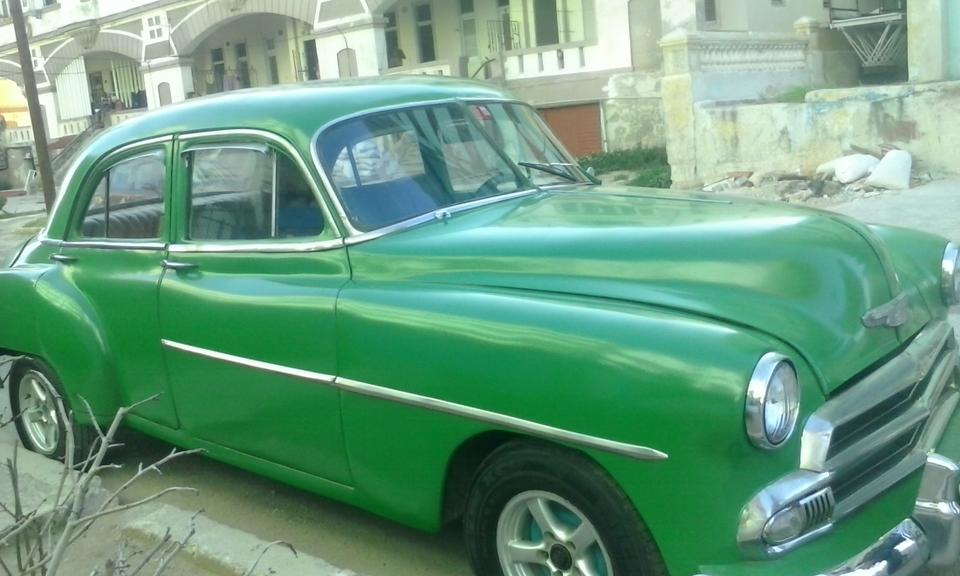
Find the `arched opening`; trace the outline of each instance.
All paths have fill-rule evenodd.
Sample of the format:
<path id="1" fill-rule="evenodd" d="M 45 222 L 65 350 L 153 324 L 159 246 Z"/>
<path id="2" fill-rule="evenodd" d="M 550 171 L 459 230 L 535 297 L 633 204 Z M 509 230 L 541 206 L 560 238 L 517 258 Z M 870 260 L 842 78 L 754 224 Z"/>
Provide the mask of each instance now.
<path id="1" fill-rule="evenodd" d="M 158 85 L 158 95 L 160 106 L 165 106 L 171 104 L 172 102 L 171 85 L 167 82 L 163 82 Z"/>
<path id="2" fill-rule="evenodd" d="M 147 105 L 143 74 L 139 62 L 125 55 L 109 52 L 91 52 L 72 60 L 60 69 L 54 78 L 57 91 L 57 108 L 61 122 L 72 120 L 88 118 L 92 115 L 102 115 L 108 112 L 115 112 L 145 109 Z M 82 124 L 71 123 L 64 129 L 69 133 L 81 128 Z"/>
<path id="3" fill-rule="evenodd" d="M 198 95 L 210 94 L 238 89 L 288 83 L 308 79 L 308 69 L 311 61 L 307 43 L 312 39 L 308 33 L 310 27 L 300 20 L 275 14 L 252 14 L 232 18 L 219 22 L 194 39 L 195 47 L 192 52 L 193 61 L 194 87 Z"/>
<path id="4" fill-rule="evenodd" d="M 339 78 L 352 78 L 358 76 L 358 64 L 356 51 L 350 48 L 345 48 L 338 53 L 337 57 L 339 73 Z"/>

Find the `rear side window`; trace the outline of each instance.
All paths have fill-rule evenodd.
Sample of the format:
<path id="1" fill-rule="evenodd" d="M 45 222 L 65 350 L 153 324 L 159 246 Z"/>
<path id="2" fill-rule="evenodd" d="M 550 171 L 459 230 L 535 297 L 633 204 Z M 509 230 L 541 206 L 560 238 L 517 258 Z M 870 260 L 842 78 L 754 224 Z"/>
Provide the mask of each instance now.
<path id="1" fill-rule="evenodd" d="M 85 210 L 75 235 L 84 239 L 152 240 L 161 238 L 165 224 L 165 207 L 164 198 L 167 179 L 164 150 L 158 150 L 124 160 L 112 166 L 100 180 Z"/>
<path id="2" fill-rule="evenodd" d="M 316 237 L 324 232 L 323 212 L 308 181 L 294 162 L 287 156 L 265 146 L 241 146 L 207 147 L 187 152 L 191 180 L 188 239 L 195 241 L 255 241 L 276 239 Z"/>

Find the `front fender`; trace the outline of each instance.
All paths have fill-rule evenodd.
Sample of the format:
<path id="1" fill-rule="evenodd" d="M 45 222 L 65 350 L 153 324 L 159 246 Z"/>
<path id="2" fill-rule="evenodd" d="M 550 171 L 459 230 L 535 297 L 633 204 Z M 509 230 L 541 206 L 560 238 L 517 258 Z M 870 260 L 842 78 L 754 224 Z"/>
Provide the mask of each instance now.
<path id="1" fill-rule="evenodd" d="M 824 400 L 812 372 L 792 349 L 768 336 L 701 317 L 616 301 L 521 291 L 380 283 L 345 287 L 338 306 L 339 373 L 344 377 L 598 437 L 654 448 L 668 454 L 668 460 L 643 461 L 594 449 L 583 449 L 610 472 L 628 494 L 658 540 L 672 573 L 690 573 L 689 567 L 739 556 L 735 534 L 742 506 L 766 484 L 794 469 L 799 456 L 799 433 L 777 452 L 761 451 L 750 445 L 744 432 L 743 409 L 746 386 L 756 362 L 765 352 L 778 351 L 794 357 L 804 388 L 802 412 L 807 415 Z M 435 528 L 439 519 L 447 461 L 456 448 L 472 436 L 499 428 L 429 410 L 346 393 L 343 397 L 343 415 L 348 454 L 358 488 L 377 512 L 426 528 Z M 698 540 L 694 551 L 688 544 L 693 534 Z"/>

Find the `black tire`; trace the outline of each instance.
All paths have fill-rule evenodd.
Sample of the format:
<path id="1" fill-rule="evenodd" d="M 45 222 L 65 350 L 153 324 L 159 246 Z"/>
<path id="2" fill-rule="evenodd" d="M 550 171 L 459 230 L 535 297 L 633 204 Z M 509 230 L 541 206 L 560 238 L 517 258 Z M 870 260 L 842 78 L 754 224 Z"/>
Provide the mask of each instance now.
<path id="1" fill-rule="evenodd" d="M 599 544 L 591 546 L 592 556 L 587 554 L 587 562 L 607 562 L 602 569 L 612 572 L 605 576 L 668 576 L 654 540 L 625 493 L 603 469 L 585 455 L 562 447 L 534 441 L 515 441 L 498 448 L 484 461 L 473 482 L 464 517 L 464 532 L 468 555 L 477 576 L 505 576 L 498 550 L 498 526 L 503 515 L 505 525 L 510 524 L 511 510 L 517 509 L 515 502 L 522 501 L 528 495 L 537 493 L 557 496 L 582 514 L 595 531 Z M 559 562 L 539 569 L 548 574 L 577 574 L 576 570 L 570 568 L 562 550 L 556 555 L 540 553 L 544 562 Z M 553 535 L 543 535 L 542 540 L 549 549 L 556 550 L 556 543 L 551 547 L 548 539 Z M 560 546 L 576 555 L 576 546 Z M 532 566 L 527 566 L 529 574 L 541 573 Z"/>
<path id="2" fill-rule="evenodd" d="M 10 371 L 9 383 L 10 405 L 14 415 L 20 415 L 14 422 L 22 445 L 32 451 L 55 460 L 65 461 L 67 438 L 66 428 L 59 410 L 56 411 L 58 433 L 56 442 L 52 449 L 45 449 L 36 443 L 27 430 L 24 411 L 27 407 L 21 406 L 20 395 L 21 385 L 28 385 L 25 377 L 39 375 L 50 386 L 63 404 L 63 411 L 68 417 L 72 414 L 70 402 L 59 380 L 53 371 L 42 362 L 32 359 L 25 359 L 17 362 Z M 74 464 L 80 466 L 89 456 L 89 451 L 98 437 L 96 431 L 92 426 L 74 423 L 72 425 L 74 440 Z"/>

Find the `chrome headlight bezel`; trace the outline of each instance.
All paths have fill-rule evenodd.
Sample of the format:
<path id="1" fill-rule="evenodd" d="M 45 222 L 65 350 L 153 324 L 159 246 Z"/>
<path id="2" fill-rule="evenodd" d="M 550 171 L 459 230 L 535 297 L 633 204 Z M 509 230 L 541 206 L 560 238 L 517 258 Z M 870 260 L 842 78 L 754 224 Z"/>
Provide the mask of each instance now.
<path id="1" fill-rule="evenodd" d="M 789 358 L 781 354 L 771 352 L 764 355 L 758 363 L 751 377 L 747 390 L 745 405 L 745 426 L 747 435 L 752 443 L 759 448 L 771 450 L 781 447 L 791 438 L 796 428 L 799 414 L 801 388 L 796 370 Z M 770 402 L 777 399 L 771 397 L 772 385 L 782 386 L 783 408 L 785 420 L 772 430 L 768 421 Z"/>
<path id="2" fill-rule="evenodd" d="M 960 246 L 950 241 L 945 248 L 942 260 L 941 273 L 941 288 L 945 304 L 949 307 L 960 304 Z"/>

